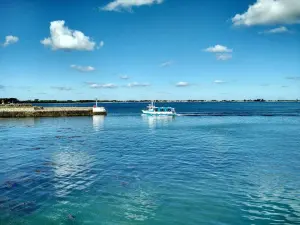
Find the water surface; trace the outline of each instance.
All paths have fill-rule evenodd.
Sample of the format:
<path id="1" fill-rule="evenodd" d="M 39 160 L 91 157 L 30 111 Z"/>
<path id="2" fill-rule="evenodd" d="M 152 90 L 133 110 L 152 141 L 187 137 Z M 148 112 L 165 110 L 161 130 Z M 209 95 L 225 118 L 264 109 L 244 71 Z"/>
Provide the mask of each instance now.
<path id="1" fill-rule="evenodd" d="M 290 115 L 299 112 L 300 103 L 287 103 L 283 105 L 251 105 L 231 103 L 210 106 L 185 103 L 176 107 L 177 111 L 189 114 L 226 112 L 226 116 L 205 116 L 153 117 L 140 115 L 141 104 L 112 104 L 106 106 L 110 112 L 109 116 L 49 118 L 0 119 L 0 224 L 165 224 L 296 224 L 300 224 L 300 181 L 299 177 L 300 165 L 300 116 Z M 237 115 L 243 110 L 251 115 L 245 116 Z M 261 112 L 276 116 L 263 116 Z"/>

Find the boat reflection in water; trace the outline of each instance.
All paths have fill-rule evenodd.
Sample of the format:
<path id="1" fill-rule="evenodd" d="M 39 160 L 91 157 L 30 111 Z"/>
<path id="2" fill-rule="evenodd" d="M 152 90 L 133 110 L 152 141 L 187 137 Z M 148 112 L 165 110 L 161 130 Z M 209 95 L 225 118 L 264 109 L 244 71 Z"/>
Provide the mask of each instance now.
<path id="1" fill-rule="evenodd" d="M 104 126 L 104 122 L 105 116 L 103 115 L 93 115 L 93 127 L 95 131 L 103 130 Z"/>
<path id="2" fill-rule="evenodd" d="M 175 117 L 171 116 L 167 116 L 163 115 L 159 116 L 154 116 L 150 115 L 142 114 L 143 121 L 147 122 L 150 129 L 154 129 L 160 127 L 165 127 L 169 125 L 170 123 L 175 121 Z"/>

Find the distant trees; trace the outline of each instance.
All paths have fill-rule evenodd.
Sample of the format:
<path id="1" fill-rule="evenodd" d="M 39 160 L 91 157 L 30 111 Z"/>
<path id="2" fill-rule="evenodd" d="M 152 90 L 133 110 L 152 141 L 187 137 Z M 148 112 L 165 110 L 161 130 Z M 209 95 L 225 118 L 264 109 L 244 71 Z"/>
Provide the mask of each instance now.
<path id="1" fill-rule="evenodd" d="M 17 103 L 21 102 L 16 98 L 0 98 L 0 103 L 3 104 Z"/>
<path id="2" fill-rule="evenodd" d="M 23 100 L 21 101 L 16 98 L 0 98 L 0 104 L 7 104 L 26 103 L 30 104 L 35 103 L 86 103 L 95 102 L 95 100 L 42 100 L 38 99 L 30 100 Z M 299 102 L 300 100 L 299 99 L 293 100 L 275 100 L 255 99 L 246 99 L 242 100 L 156 100 L 156 102 L 166 103 L 169 102 L 219 102 Z M 150 102 L 152 100 L 123 100 L 125 101 L 119 100 L 99 100 L 97 101 L 104 102 L 109 102 L 113 103 L 120 102 L 120 103 L 125 102 L 133 103 L 137 102 L 144 103 Z"/>
<path id="3" fill-rule="evenodd" d="M 263 99 L 255 99 L 254 102 L 265 102 L 265 100 Z"/>
<path id="4" fill-rule="evenodd" d="M 263 99 L 257 99 L 251 100 L 253 99 L 247 99 L 249 100 L 244 99 L 243 101 L 246 102 L 263 102 L 267 101 Z"/>

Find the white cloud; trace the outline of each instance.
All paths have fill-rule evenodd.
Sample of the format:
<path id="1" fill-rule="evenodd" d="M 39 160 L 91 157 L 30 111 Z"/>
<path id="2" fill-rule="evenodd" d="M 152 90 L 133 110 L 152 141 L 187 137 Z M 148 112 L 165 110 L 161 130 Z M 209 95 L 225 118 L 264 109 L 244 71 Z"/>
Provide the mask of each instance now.
<path id="1" fill-rule="evenodd" d="M 91 66 L 83 66 L 75 65 L 71 65 L 70 67 L 80 72 L 90 72 L 95 71 L 95 68 Z"/>
<path id="2" fill-rule="evenodd" d="M 217 84 L 222 84 L 226 82 L 222 80 L 221 80 L 215 80 L 214 83 Z"/>
<path id="3" fill-rule="evenodd" d="M 120 79 L 124 79 L 125 80 L 129 79 L 129 76 L 125 75 L 121 75 L 120 78 Z"/>
<path id="4" fill-rule="evenodd" d="M 149 83 L 145 83 L 131 82 L 133 83 L 129 83 L 128 82 L 127 87 L 146 87 L 151 85 Z"/>
<path id="5" fill-rule="evenodd" d="M 254 4 L 249 6 L 248 10 L 242 14 L 236 14 L 232 19 L 233 24 L 237 26 L 241 25 L 250 26 L 256 25 L 277 24 L 291 24 L 300 23 L 300 0 L 257 0 Z"/>
<path id="6" fill-rule="evenodd" d="M 216 45 L 214 46 L 209 47 L 203 50 L 206 52 L 215 53 L 216 53 L 216 59 L 219 60 L 224 61 L 228 60 L 232 58 L 232 54 L 227 54 L 233 52 L 233 50 L 228 48 L 228 47 L 220 45 Z"/>
<path id="7" fill-rule="evenodd" d="M 232 49 L 230 49 L 225 46 L 219 45 L 214 45 L 216 46 L 209 47 L 203 51 L 214 53 L 225 53 L 232 52 Z"/>
<path id="8" fill-rule="evenodd" d="M 118 86 L 112 83 L 102 84 L 93 83 L 89 84 L 90 88 L 98 89 L 103 88 L 107 88 L 111 89 L 113 88 L 117 88 Z"/>
<path id="9" fill-rule="evenodd" d="M 132 11 L 132 7 L 137 7 L 145 5 L 160 4 L 164 1 L 162 0 L 114 0 L 105 6 L 101 8 L 102 10 L 107 11 L 114 11 L 119 12 L 123 10 Z"/>
<path id="10" fill-rule="evenodd" d="M 232 55 L 230 54 L 217 54 L 216 56 L 217 60 L 225 61 L 231 59 L 232 57 Z"/>
<path id="11" fill-rule="evenodd" d="M 65 21 L 61 20 L 62 21 L 52 21 L 50 24 L 50 34 L 51 36 L 41 41 L 43 45 L 51 47 L 53 50 L 57 50 L 61 49 L 66 50 L 78 50 L 91 51 L 95 49 L 96 43 L 90 40 L 90 38 L 80 31 L 74 30 L 72 30 L 65 26 Z"/>
<path id="12" fill-rule="evenodd" d="M 11 44 L 17 43 L 19 40 L 19 38 L 15 36 L 9 35 L 5 37 L 5 41 L 3 45 L 5 47 Z"/>
<path id="13" fill-rule="evenodd" d="M 172 65 L 174 63 L 170 60 L 168 61 L 166 61 L 160 64 L 160 67 L 167 67 Z"/>
<path id="14" fill-rule="evenodd" d="M 281 27 L 273 28 L 275 29 L 266 30 L 262 32 L 259 33 L 261 34 L 269 34 L 284 33 L 288 33 L 290 32 L 286 27 L 282 26 Z"/>
<path id="15" fill-rule="evenodd" d="M 180 81 L 182 82 L 179 82 L 175 85 L 178 87 L 185 87 L 191 85 L 187 82 L 186 82 Z"/>
<path id="16" fill-rule="evenodd" d="M 103 47 L 104 45 L 104 41 L 100 41 L 99 46 L 98 44 L 97 49 L 99 49 Z"/>

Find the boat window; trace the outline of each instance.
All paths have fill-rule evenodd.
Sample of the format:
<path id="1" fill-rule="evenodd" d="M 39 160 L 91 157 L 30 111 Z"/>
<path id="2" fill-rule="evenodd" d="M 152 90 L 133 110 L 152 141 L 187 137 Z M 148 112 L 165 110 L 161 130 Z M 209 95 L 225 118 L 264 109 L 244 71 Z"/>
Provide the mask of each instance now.
<path id="1" fill-rule="evenodd" d="M 164 108 L 161 108 L 160 111 L 163 112 L 165 111 Z"/>
<path id="2" fill-rule="evenodd" d="M 168 108 L 168 112 L 172 111 L 170 110 L 172 109 Z"/>
<path id="3" fill-rule="evenodd" d="M 156 108 L 153 110 L 156 112 L 159 110 Z"/>

